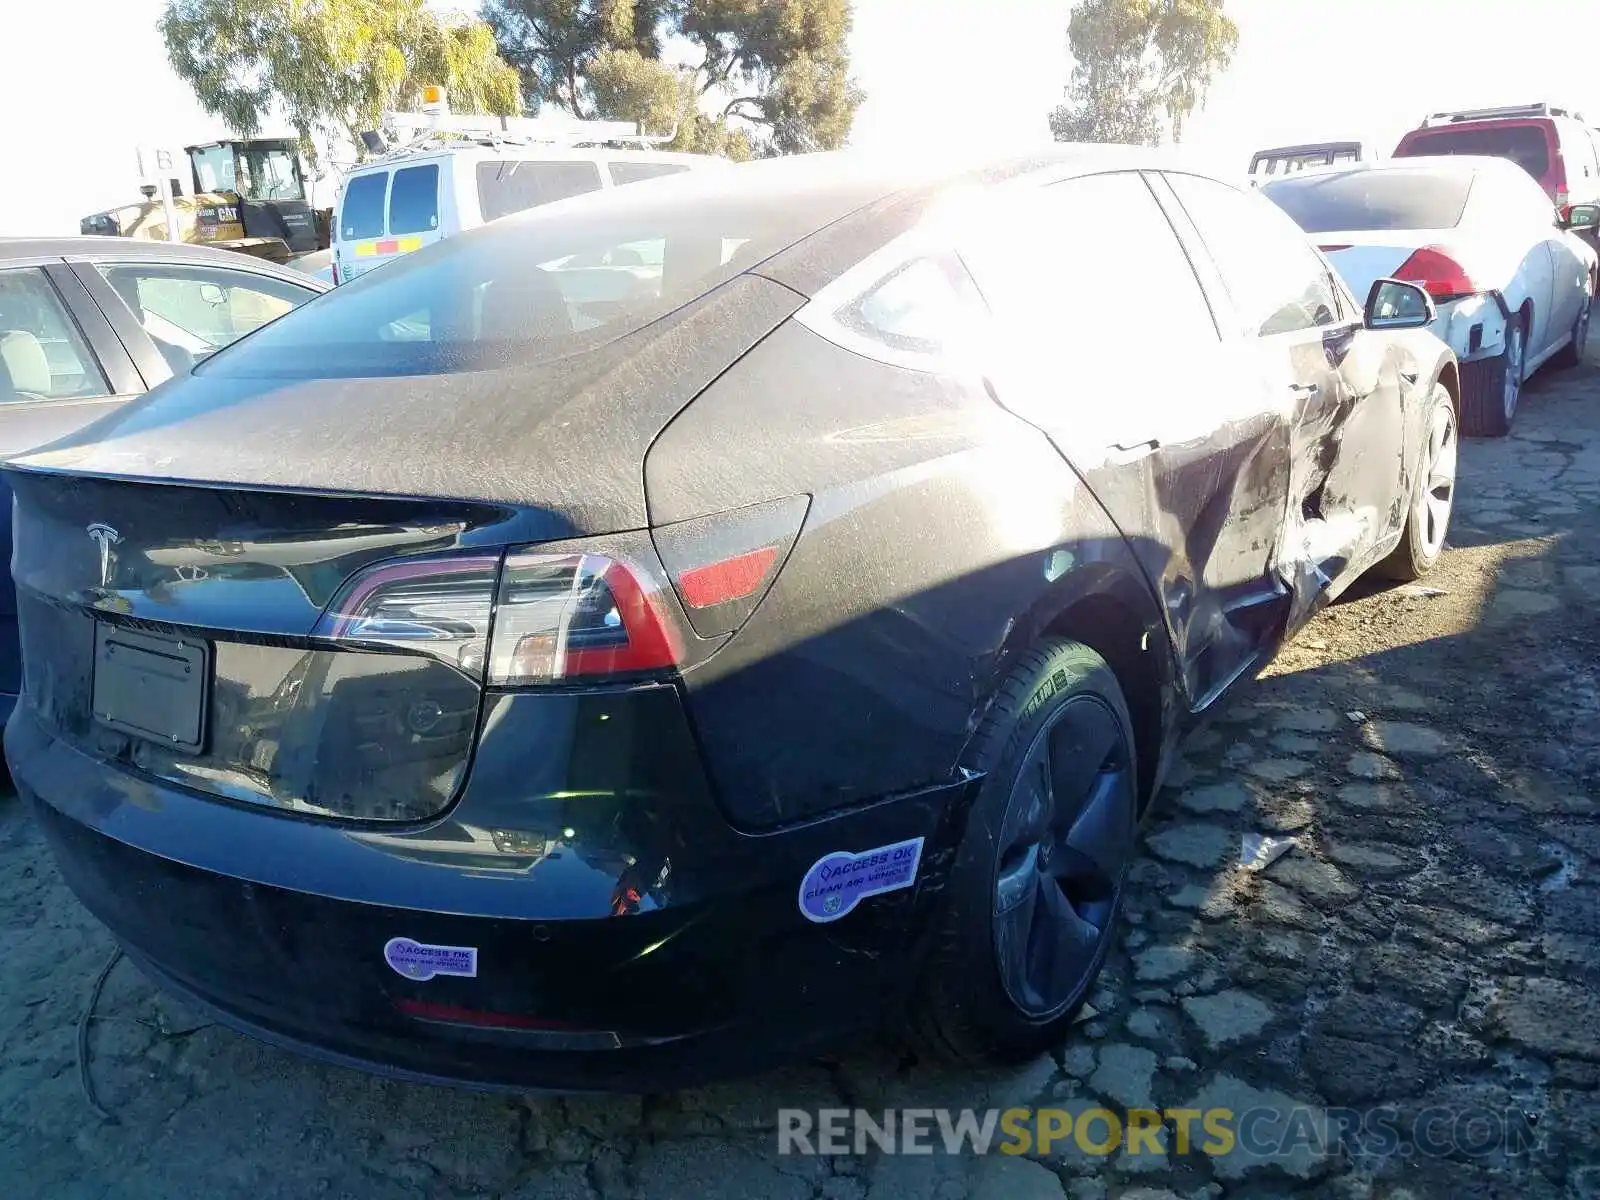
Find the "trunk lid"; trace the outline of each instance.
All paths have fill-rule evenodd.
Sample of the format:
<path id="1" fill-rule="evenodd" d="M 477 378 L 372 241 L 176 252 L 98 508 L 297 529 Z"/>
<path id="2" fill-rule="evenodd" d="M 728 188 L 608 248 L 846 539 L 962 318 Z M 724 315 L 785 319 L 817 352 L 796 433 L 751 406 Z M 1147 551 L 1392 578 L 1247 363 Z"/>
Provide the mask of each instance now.
<path id="1" fill-rule="evenodd" d="M 419 820 L 447 808 L 464 777 L 481 702 L 482 686 L 468 674 L 426 656 L 331 648 L 308 638 L 319 616 L 347 579 L 372 561 L 451 551 L 517 539 L 536 526 L 515 509 L 462 502 L 247 491 L 9 470 L 14 496 L 14 570 L 24 682 L 22 703 L 48 731 L 98 759 L 230 799 L 319 815 L 361 820 Z M 119 669 L 108 661 L 120 649 L 123 657 L 179 668 L 187 679 L 138 677 L 135 692 L 122 694 L 117 713 L 107 713 L 106 688 Z M 146 690 L 152 707 L 188 719 L 201 733 L 193 743 L 150 735 L 163 719 L 143 720 Z"/>

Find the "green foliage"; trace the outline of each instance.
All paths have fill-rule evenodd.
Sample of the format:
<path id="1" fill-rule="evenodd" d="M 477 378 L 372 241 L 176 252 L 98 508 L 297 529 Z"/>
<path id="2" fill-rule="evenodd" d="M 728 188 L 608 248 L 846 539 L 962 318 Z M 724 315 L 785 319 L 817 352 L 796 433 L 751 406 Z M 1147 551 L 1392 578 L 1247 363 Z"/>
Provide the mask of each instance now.
<path id="1" fill-rule="evenodd" d="M 1237 26 L 1224 12 L 1224 0 L 1085 0 L 1073 9 L 1067 32 L 1075 64 L 1064 104 L 1049 114 L 1050 127 L 1056 140 L 1157 145 L 1169 125 L 1174 140 L 1180 140 L 1184 121 L 1200 103 L 1214 78 L 1229 65 L 1240 38 Z"/>
<path id="2" fill-rule="evenodd" d="M 851 0 L 486 0 L 484 12 L 505 59 L 519 70 L 529 104 L 552 104 L 579 117 L 637 121 L 653 132 L 677 131 L 670 148 L 742 156 L 839 148 L 844 144 L 863 94 L 850 78 L 847 45 L 851 24 Z M 693 62 L 674 67 L 661 59 L 667 39 L 681 39 L 690 46 Z M 722 111 L 703 111 L 713 95 Z"/>
<path id="3" fill-rule="evenodd" d="M 492 30 L 480 21 L 436 15 L 423 0 L 168 0 L 159 24 L 173 70 L 193 88 L 202 106 L 243 137 L 257 133 L 276 110 L 295 129 L 308 156 L 316 157 L 316 140 L 378 127 L 384 110 L 407 110 L 419 104 L 423 85 L 443 84 L 455 109 L 513 116 L 520 111 L 520 80 L 516 71 L 499 58 Z"/>

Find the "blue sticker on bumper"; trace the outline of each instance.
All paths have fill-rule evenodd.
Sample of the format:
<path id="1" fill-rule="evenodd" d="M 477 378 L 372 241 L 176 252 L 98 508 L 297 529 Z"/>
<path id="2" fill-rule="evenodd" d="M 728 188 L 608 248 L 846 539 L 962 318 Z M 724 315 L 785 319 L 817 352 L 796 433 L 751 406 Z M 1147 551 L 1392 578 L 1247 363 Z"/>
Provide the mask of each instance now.
<path id="1" fill-rule="evenodd" d="M 836 851 L 819 860 L 809 869 L 801 882 L 798 899 L 801 912 L 809 921 L 825 924 L 847 915 L 862 899 L 910 887 L 915 882 L 924 840 L 920 837 L 858 853 Z"/>
<path id="2" fill-rule="evenodd" d="M 477 948 L 425 944 L 401 937 L 389 939 L 384 948 L 384 959 L 396 972 L 409 979 L 423 982 L 438 975 L 447 975 L 473 978 L 477 975 Z"/>

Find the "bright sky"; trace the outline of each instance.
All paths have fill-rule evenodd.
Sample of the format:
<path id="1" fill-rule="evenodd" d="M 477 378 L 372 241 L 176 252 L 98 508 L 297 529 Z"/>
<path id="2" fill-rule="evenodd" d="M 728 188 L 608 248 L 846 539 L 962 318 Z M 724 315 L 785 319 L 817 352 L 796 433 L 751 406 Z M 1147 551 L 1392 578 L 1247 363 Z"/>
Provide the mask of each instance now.
<path id="1" fill-rule="evenodd" d="M 1252 150 L 1265 146 L 1357 135 L 1390 146 L 1430 110 L 1550 100 L 1577 108 L 1600 125 L 1600 6 L 1585 0 L 1349 0 L 1227 0 L 1227 9 L 1241 28 L 1240 51 L 1188 128 L 1184 141 L 1244 170 Z M 162 0 L 78 0 L 74 3 L 29 6 L 25 27 L 13 18 L 0 45 L 0 79 L 8 94 L 0 134 L 8 164 L 0 191 L 0 234 L 75 233 L 81 216 L 136 198 L 135 147 L 150 143 L 181 146 L 226 134 L 220 122 L 205 115 L 169 69 L 155 24 Z M 973 142 L 995 145 L 1047 140 L 1046 114 L 1060 99 L 1070 65 L 1064 42 L 1069 0 L 857 0 L 852 65 L 869 97 L 858 113 L 852 142 L 859 146 L 913 146 Z"/>

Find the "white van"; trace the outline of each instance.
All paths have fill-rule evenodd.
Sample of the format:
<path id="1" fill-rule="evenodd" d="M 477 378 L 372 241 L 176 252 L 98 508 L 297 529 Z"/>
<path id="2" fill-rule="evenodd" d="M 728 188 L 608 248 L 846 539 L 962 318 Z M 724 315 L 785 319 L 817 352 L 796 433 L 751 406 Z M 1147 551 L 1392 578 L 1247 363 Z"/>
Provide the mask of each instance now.
<path id="1" fill-rule="evenodd" d="M 727 168 L 728 160 L 708 155 L 644 150 L 610 150 L 496 143 L 457 142 L 440 148 L 404 150 L 352 170 L 340 183 L 332 225 L 332 276 L 335 283 L 345 282 L 402 254 L 509 214 L 572 196 L 688 170 Z"/>

